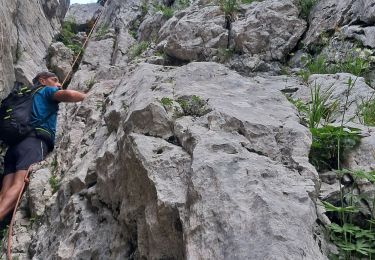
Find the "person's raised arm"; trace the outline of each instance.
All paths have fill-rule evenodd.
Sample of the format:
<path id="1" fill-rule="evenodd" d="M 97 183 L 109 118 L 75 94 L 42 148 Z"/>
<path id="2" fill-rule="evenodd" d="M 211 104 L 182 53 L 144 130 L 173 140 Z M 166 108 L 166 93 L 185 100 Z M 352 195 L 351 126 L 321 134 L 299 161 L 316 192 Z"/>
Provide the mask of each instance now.
<path id="1" fill-rule="evenodd" d="M 53 95 L 53 99 L 60 102 L 79 102 L 84 100 L 87 95 L 83 93 L 77 91 L 71 90 L 59 90 Z"/>

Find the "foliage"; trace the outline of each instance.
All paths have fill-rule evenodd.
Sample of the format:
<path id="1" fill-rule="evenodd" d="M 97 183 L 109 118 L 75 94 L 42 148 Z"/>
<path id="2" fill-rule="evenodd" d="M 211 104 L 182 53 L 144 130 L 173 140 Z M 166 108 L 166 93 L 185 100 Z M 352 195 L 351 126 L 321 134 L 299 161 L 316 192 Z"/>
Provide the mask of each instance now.
<path id="1" fill-rule="evenodd" d="M 312 8 L 317 4 L 319 0 L 299 0 L 299 5 L 301 9 L 300 14 L 301 17 L 306 20 L 308 17 Z"/>
<path id="2" fill-rule="evenodd" d="M 337 127 L 328 125 L 320 128 L 311 128 L 310 130 L 312 134 L 313 139 L 309 156 L 310 162 L 316 167 L 318 171 L 335 169 L 339 169 L 339 163 L 342 163 L 348 152 L 359 144 L 360 140 L 360 135 L 359 129 L 355 128 L 345 128 L 341 126 Z"/>
<path id="3" fill-rule="evenodd" d="M 218 56 L 219 62 L 223 63 L 227 61 L 232 57 L 235 52 L 233 48 L 219 48 L 218 51 Z"/>
<path id="4" fill-rule="evenodd" d="M 340 205 L 335 206 L 328 202 L 322 202 L 327 212 L 334 213 L 338 216 L 338 223 L 332 223 L 328 226 L 331 240 L 335 243 L 339 250 L 339 255 L 340 259 L 353 259 L 361 258 L 365 256 L 372 258 L 375 254 L 375 231 L 373 227 L 375 223 L 375 194 L 371 195 L 367 194 L 367 199 L 372 200 L 372 208 L 370 208 L 370 212 L 367 216 L 363 216 L 366 221 L 364 224 L 360 225 L 353 222 L 354 214 L 358 214 L 360 207 L 358 202 L 364 199 L 363 195 L 355 193 L 354 185 L 351 186 L 348 194 L 344 195 L 344 188 L 340 181 Z M 355 181 L 362 180 L 366 180 L 374 184 L 375 182 L 375 171 L 369 172 L 361 170 L 351 171 L 353 170 L 343 169 L 345 170 L 336 171 L 341 181 L 342 176 L 347 175 L 351 176 Z"/>
<path id="5" fill-rule="evenodd" d="M 321 54 L 315 57 L 309 56 L 301 60 L 304 64 L 304 68 L 298 73 L 300 75 L 304 82 L 307 82 L 310 75 L 315 74 L 322 74 L 345 73 L 349 73 L 358 76 L 366 77 L 370 70 L 371 66 L 375 61 L 375 56 L 373 56 L 374 52 L 368 49 L 362 49 L 358 48 L 347 55 L 339 62 L 330 64 L 327 60 L 325 56 Z"/>
<path id="6" fill-rule="evenodd" d="M 130 57 L 133 59 L 143 53 L 149 46 L 149 42 L 145 41 L 142 41 L 142 42 L 135 44 L 130 50 Z"/>
<path id="7" fill-rule="evenodd" d="M 238 1 L 236 0 L 217 0 L 219 1 L 219 5 L 221 9 L 225 14 L 228 18 L 232 17 L 235 12 L 238 11 L 239 7 Z"/>
<path id="8" fill-rule="evenodd" d="M 171 107 L 173 104 L 173 99 L 167 97 L 163 97 L 160 101 L 161 104 L 166 108 Z"/>
<path id="9" fill-rule="evenodd" d="M 179 10 L 184 9 L 190 6 L 190 0 L 177 0 L 176 4 L 176 8 Z"/>
<path id="10" fill-rule="evenodd" d="M 109 28 L 108 25 L 103 25 L 99 27 L 96 30 L 95 36 L 99 38 L 104 36 L 105 35 L 109 32 Z"/>
<path id="11" fill-rule="evenodd" d="M 74 20 L 75 19 L 69 19 L 65 21 L 64 20 L 61 31 L 58 37 L 57 36 L 57 40 L 63 42 L 65 46 L 66 46 L 73 51 L 76 56 L 81 50 L 82 52 L 82 46 L 73 40 L 75 36 L 76 32 L 76 28 L 77 26 Z"/>
<path id="12" fill-rule="evenodd" d="M 91 89 L 96 82 L 95 78 L 93 77 L 85 81 L 84 82 L 84 83 L 88 89 Z"/>
<path id="13" fill-rule="evenodd" d="M 300 99 L 294 100 L 292 98 L 288 98 L 289 101 L 296 106 L 297 110 L 298 110 L 301 123 L 311 128 L 316 128 L 322 125 L 326 125 L 331 122 L 333 115 L 337 113 L 339 105 L 337 100 L 330 101 L 332 94 L 332 86 L 326 90 L 322 91 L 321 86 L 315 83 L 314 87 L 310 87 L 310 102 L 306 104 Z"/>
<path id="14" fill-rule="evenodd" d="M 257 0 L 241 0 L 242 3 L 246 4 L 250 4 L 256 1 L 259 1 Z"/>
<path id="15" fill-rule="evenodd" d="M 168 6 L 162 5 L 155 3 L 154 2 L 153 6 L 156 11 L 161 11 L 164 17 L 166 17 L 168 19 L 172 17 L 174 13 L 174 12 L 173 8 Z"/>
<path id="16" fill-rule="evenodd" d="M 318 55 L 317 57 L 313 58 L 311 56 L 305 57 L 301 60 L 304 64 L 304 69 L 299 72 L 299 74 L 305 83 L 306 82 L 307 82 L 310 75 L 315 74 L 328 74 L 332 73 L 332 71 L 329 66 L 324 55 Z"/>
<path id="17" fill-rule="evenodd" d="M 362 100 L 360 104 L 358 104 L 357 115 L 361 123 L 368 126 L 375 126 L 375 100 L 372 95 L 370 98 L 366 100 Z"/>
<path id="18" fill-rule="evenodd" d="M 49 183 L 51 187 L 52 191 L 52 193 L 54 193 L 58 190 L 59 186 L 59 182 L 56 175 L 51 175 L 51 177 L 49 179 Z"/>
<path id="19" fill-rule="evenodd" d="M 180 105 L 184 113 L 184 115 L 189 116 L 195 116 L 199 117 L 209 112 L 209 110 L 207 107 L 207 100 L 205 100 L 198 96 L 194 95 L 193 96 L 187 97 L 182 97 L 178 99 L 177 100 L 177 101 Z"/>
<path id="20" fill-rule="evenodd" d="M 321 86 L 315 83 L 314 87 L 310 89 L 311 101 L 308 105 L 306 111 L 308 122 L 308 128 L 314 128 L 318 127 L 323 119 L 326 123 L 330 121 L 333 114 L 337 111 L 338 105 L 338 101 L 336 100 L 330 103 L 329 103 L 332 93 L 332 86 L 326 90 L 322 92 L 321 90 Z"/>

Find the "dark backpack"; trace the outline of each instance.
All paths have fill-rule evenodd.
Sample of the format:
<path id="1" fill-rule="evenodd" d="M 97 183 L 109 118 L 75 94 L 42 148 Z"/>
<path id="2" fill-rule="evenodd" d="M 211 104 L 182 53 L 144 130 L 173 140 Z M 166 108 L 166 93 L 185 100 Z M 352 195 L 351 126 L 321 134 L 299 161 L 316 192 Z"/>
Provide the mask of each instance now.
<path id="1" fill-rule="evenodd" d="M 30 124 L 31 118 L 33 99 L 34 94 L 44 86 L 29 85 L 25 85 L 19 82 L 15 82 L 14 87 L 12 91 L 2 102 L 0 106 L 0 139 L 5 143 L 9 145 L 14 145 L 18 143 L 28 136 L 35 128 Z"/>

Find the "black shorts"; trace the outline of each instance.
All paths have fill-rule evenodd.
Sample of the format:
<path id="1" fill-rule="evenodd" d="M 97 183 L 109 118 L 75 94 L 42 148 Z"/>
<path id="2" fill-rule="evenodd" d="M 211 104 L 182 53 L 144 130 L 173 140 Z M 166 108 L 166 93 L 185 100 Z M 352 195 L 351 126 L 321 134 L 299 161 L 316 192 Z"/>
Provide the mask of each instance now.
<path id="1" fill-rule="evenodd" d="M 38 138 L 34 137 L 28 137 L 19 143 L 19 144 L 9 147 L 4 158 L 4 175 L 14 173 L 19 170 L 28 170 L 29 166 L 40 161 L 44 160 L 48 152 L 48 148 L 46 142 Z"/>

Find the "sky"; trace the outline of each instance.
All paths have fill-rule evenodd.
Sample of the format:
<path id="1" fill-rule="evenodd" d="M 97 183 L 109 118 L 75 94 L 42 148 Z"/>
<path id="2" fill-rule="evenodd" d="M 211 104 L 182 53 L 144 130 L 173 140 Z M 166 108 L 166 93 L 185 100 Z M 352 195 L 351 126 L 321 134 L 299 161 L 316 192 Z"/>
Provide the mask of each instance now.
<path id="1" fill-rule="evenodd" d="M 98 2 L 95 0 L 70 0 L 70 4 L 74 4 L 77 3 L 82 4 L 91 3 Z"/>

